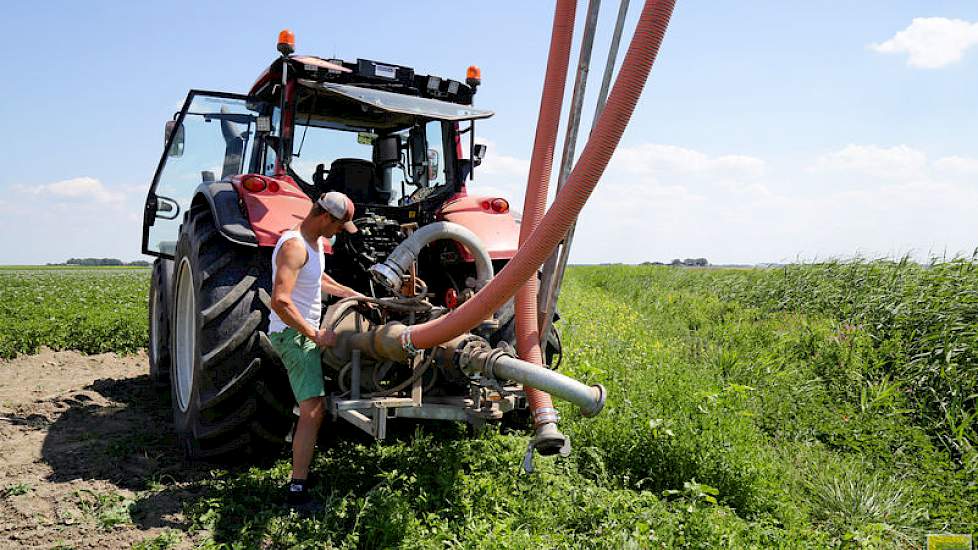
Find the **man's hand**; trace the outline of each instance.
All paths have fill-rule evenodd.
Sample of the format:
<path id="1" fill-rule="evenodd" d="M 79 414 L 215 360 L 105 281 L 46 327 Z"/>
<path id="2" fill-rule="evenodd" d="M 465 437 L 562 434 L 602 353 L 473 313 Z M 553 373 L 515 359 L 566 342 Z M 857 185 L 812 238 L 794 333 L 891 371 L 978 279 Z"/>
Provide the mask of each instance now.
<path id="1" fill-rule="evenodd" d="M 313 339 L 317 346 L 322 349 L 334 347 L 336 340 L 336 335 L 332 330 L 326 329 L 322 329 L 317 331 L 314 339 Z"/>

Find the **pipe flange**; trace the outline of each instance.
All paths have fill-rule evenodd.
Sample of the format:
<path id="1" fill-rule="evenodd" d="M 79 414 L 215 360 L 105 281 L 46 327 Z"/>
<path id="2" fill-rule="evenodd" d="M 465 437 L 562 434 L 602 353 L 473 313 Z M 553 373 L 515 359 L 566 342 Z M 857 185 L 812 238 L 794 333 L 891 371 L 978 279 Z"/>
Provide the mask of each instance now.
<path id="1" fill-rule="evenodd" d="M 496 378 L 494 371 L 495 364 L 501 357 L 516 357 L 510 350 L 505 347 L 498 347 L 491 350 L 485 360 L 485 364 L 483 368 L 483 374 L 487 377 L 492 378 Z"/>
<path id="2" fill-rule="evenodd" d="M 472 335 L 465 339 L 456 347 L 455 354 L 455 362 L 457 367 L 468 376 L 471 377 L 483 371 L 479 366 L 476 357 L 480 352 L 487 352 L 490 350 L 488 342 L 478 336 Z"/>

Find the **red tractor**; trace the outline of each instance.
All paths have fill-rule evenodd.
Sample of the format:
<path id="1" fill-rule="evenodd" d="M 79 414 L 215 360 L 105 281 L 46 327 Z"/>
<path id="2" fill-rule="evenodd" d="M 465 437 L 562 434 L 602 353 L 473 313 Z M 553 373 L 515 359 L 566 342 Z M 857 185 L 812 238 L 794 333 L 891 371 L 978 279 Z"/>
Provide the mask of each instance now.
<path id="1" fill-rule="evenodd" d="M 361 59 L 352 62 L 294 55 L 287 34 L 279 44 L 282 56 L 271 63 L 245 95 L 193 90 L 166 128 L 165 147 L 145 202 L 142 251 L 155 257 L 149 301 L 150 372 L 156 382 L 170 385 L 176 429 L 189 458 L 201 458 L 281 448 L 292 428 L 294 401 L 286 375 L 267 338 L 272 250 L 279 236 L 307 214 L 313 197 L 334 190 L 347 194 L 356 204 L 358 234 L 340 234 L 327 250 L 329 274 L 372 300 L 331 308 L 324 323 L 379 326 L 394 321 L 408 325 L 436 318 L 460 306 L 516 253 L 519 227 L 506 197 L 470 195 L 469 184 L 487 148 L 475 142 L 475 122 L 494 113 L 472 106 L 481 75 L 471 66 L 464 81 L 418 73 L 410 67 Z M 388 418 L 466 420 L 475 425 L 526 409 L 521 383 L 448 366 L 431 352 L 401 363 L 355 352 L 325 358 L 331 417 L 348 421 L 383 439 Z M 464 346 L 506 349 L 514 340 L 512 300 L 469 334 Z M 400 274 L 383 263 L 406 238 L 433 224 L 454 228 L 452 235 L 436 232 Z M 556 329 L 547 338 L 548 363 L 561 353 Z"/>

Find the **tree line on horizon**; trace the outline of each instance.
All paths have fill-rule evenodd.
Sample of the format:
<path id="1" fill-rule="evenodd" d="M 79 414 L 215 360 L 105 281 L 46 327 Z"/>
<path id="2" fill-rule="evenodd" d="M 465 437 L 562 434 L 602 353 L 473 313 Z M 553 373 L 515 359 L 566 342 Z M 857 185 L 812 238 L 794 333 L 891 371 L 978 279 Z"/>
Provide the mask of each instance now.
<path id="1" fill-rule="evenodd" d="M 89 266 L 150 266 L 149 262 L 145 260 L 138 260 L 127 262 L 114 258 L 70 258 L 63 264 L 50 263 L 46 265 L 66 265 Z"/>

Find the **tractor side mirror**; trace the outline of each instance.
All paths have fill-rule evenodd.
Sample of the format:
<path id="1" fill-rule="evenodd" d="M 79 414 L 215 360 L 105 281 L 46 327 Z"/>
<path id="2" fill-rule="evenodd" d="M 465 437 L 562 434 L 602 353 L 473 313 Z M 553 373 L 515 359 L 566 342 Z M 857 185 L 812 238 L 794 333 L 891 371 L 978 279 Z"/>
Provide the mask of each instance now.
<path id="1" fill-rule="evenodd" d="M 439 168 L 439 153 L 436 149 L 430 148 L 427 150 L 428 170 L 428 177 L 429 181 L 437 180 Z"/>
<path id="2" fill-rule="evenodd" d="M 376 139 L 374 143 L 374 161 L 376 165 L 380 167 L 387 166 L 396 166 L 400 161 L 400 148 L 401 150 L 400 136 L 396 135 L 388 135 Z"/>
<path id="3" fill-rule="evenodd" d="M 483 159 L 487 151 L 487 144 L 475 144 L 473 148 L 473 165 L 477 166 L 481 165 Z"/>
<path id="4" fill-rule="evenodd" d="M 164 147 L 172 134 L 174 134 L 172 143 L 168 152 L 168 156 L 173 157 L 181 157 L 184 151 L 185 137 L 183 125 L 178 125 L 174 119 L 166 122 L 165 126 Z"/>

